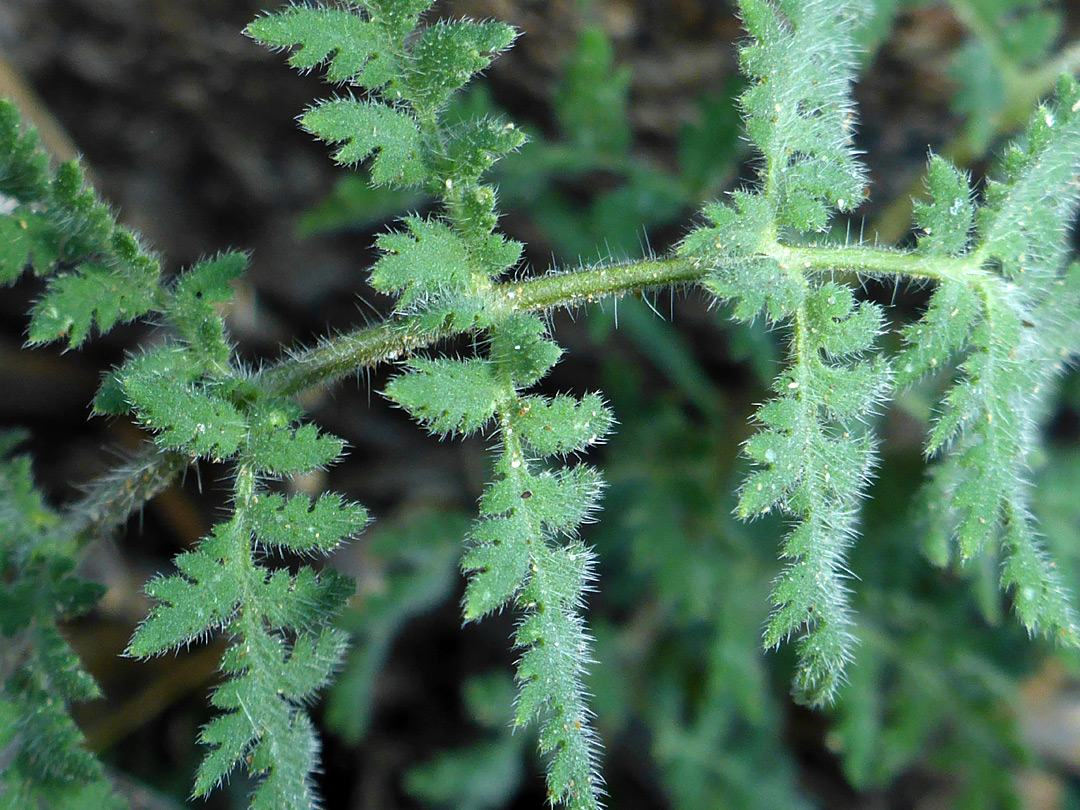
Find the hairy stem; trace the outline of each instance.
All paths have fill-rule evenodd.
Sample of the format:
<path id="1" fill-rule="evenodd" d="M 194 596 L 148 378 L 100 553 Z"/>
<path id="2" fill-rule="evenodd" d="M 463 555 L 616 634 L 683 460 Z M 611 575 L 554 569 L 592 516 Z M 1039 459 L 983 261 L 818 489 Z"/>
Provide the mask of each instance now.
<path id="1" fill-rule="evenodd" d="M 619 265 L 602 265 L 494 285 L 489 294 L 489 308 L 496 312 L 549 310 L 579 306 L 605 298 L 639 292 L 653 288 L 698 282 L 715 269 L 693 259 L 666 258 L 642 260 Z M 376 325 L 335 337 L 304 353 L 292 357 L 264 372 L 263 379 L 277 395 L 293 395 L 316 386 L 331 383 L 355 371 L 397 358 L 461 333 L 449 326 L 420 329 L 418 320 L 407 317 L 395 317 Z M 928 257 L 881 248 L 817 246 L 792 248 L 776 245 L 773 257 L 809 273 L 843 271 L 883 277 L 906 277 L 941 281 L 985 275 L 971 259 Z"/>
<path id="2" fill-rule="evenodd" d="M 276 396 L 293 396 L 316 387 L 331 384 L 359 370 L 391 361 L 467 331 L 447 324 L 431 327 L 414 316 L 394 316 L 380 323 L 327 339 L 309 350 L 293 355 L 260 373 L 256 380 Z M 489 308 L 495 313 L 551 310 L 578 306 L 609 297 L 635 293 L 649 289 L 698 282 L 716 269 L 697 260 L 675 257 L 589 267 L 494 285 L 489 292 Z M 122 524 L 131 513 L 166 487 L 190 463 L 182 455 L 153 448 L 91 483 L 86 496 L 70 507 L 68 525 L 82 545 Z M 922 257 L 885 248 L 816 246 L 788 247 L 776 244 L 772 257 L 808 273 L 845 271 L 882 277 L 903 277 L 939 280 L 979 277 L 988 281 L 993 277 L 981 270 L 976 259 Z"/>

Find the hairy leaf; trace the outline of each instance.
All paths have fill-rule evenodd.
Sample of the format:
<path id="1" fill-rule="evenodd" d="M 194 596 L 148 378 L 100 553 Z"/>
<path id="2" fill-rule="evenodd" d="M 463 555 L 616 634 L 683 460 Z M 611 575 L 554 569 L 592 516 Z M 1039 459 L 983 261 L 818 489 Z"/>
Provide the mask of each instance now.
<path id="1" fill-rule="evenodd" d="M 124 393 L 142 423 L 156 432 L 155 441 L 163 448 L 187 451 L 195 456 L 204 456 L 221 459 L 231 456 L 237 452 L 247 432 L 244 416 L 232 404 L 201 385 L 195 385 L 162 373 L 128 373 L 122 379 Z"/>
<path id="2" fill-rule="evenodd" d="M 316 573 L 311 567 L 303 566 L 294 577 L 285 569 L 276 570 L 258 589 L 257 601 L 269 627 L 278 630 L 303 631 L 315 631 L 324 626 L 329 617 L 337 615 L 356 588 L 355 580 L 328 568 Z"/>
<path id="3" fill-rule="evenodd" d="M 740 7 L 745 24 L 753 39 L 740 50 L 740 65 L 751 82 L 741 99 L 748 135 L 767 161 L 762 173 L 763 190 L 779 222 L 803 232 L 825 230 L 833 210 L 852 211 L 862 202 L 866 178 L 853 146 L 854 116 L 850 93 L 856 61 L 851 30 L 854 3 L 847 0 L 820 0 L 811 4 L 794 0 L 741 0 Z"/>
<path id="4" fill-rule="evenodd" d="M 270 475 L 290 475 L 301 474 L 324 468 L 341 456 L 345 445 L 342 439 L 327 433 L 321 433 L 315 425 L 308 423 L 295 428 L 256 423 L 252 428 L 244 451 L 255 468 Z"/>
<path id="5" fill-rule="evenodd" d="M 423 30 L 413 46 L 404 82 L 408 98 L 418 107 L 424 109 L 439 108 L 476 73 L 484 69 L 498 53 L 510 47 L 516 36 L 514 29 L 505 23 L 457 21 L 453 22 L 438 22 Z"/>
<path id="6" fill-rule="evenodd" d="M 223 254 L 197 264 L 181 276 L 174 287 L 166 312 L 167 317 L 176 327 L 184 341 L 208 360 L 224 366 L 229 361 L 230 348 L 225 338 L 223 320 L 216 314 L 215 305 L 230 302 L 233 293 L 230 283 L 239 277 L 247 267 L 248 258 L 245 254 L 232 252 Z"/>
<path id="7" fill-rule="evenodd" d="M 397 306 L 399 311 L 415 307 L 452 292 L 471 290 L 478 277 L 483 278 L 474 268 L 468 249 L 463 239 L 444 222 L 410 217 L 404 221 L 409 233 L 390 233 L 381 235 L 376 243 L 384 253 L 371 270 L 370 284 L 381 292 L 400 294 Z"/>
<path id="8" fill-rule="evenodd" d="M 1080 200 L 1076 180 L 1080 165 L 1080 88 L 1072 77 L 1064 76 L 1059 83 L 1055 102 L 1041 106 L 1031 120 L 1024 140 L 1009 147 L 1002 162 L 1004 176 L 988 185 L 985 204 L 978 217 L 979 255 L 997 263 L 1005 275 L 1024 287 L 1047 284 L 1059 275 L 1069 249 L 1069 230 Z"/>
<path id="9" fill-rule="evenodd" d="M 546 327 L 542 320 L 536 316 L 515 314 L 505 319 L 493 330 L 489 355 L 502 373 L 508 375 L 514 386 L 523 388 L 535 384 L 557 363 L 562 354 L 562 349 L 552 341 L 545 339 Z"/>
<path id="10" fill-rule="evenodd" d="M 923 231 L 918 240 L 919 250 L 930 255 L 956 256 L 965 253 L 969 244 L 969 235 L 974 223 L 975 210 L 969 178 L 946 159 L 932 153 L 928 163 L 925 185 L 931 198 L 929 202 L 916 201 L 914 207 L 915 223 Z"/>
<path id="11" fill-rule="evenodd" d="M 410 371 L 395 378 L 387 385 L 386 396 L 405 409 L 433 433 L 442 436 L 457 434 L 468 435 L 480 429 L 492 418 L 502 394 L 492 364 L 479 358 L 463 361 L 444 358 L 434 360 L 417 358 L 412 361 Z"/>
<path id="12" fill-rule="evenodd" d="M 305 5 L 292 5 L 278 12 L 262 16 L 248 25 L 244 32 L 268 47 L 282 49 L 299 46 L 287 61 L 293 67 L 303 72 L 327 63 L 327 79 L 332 82 L 351 82 L 375 90 L 386 84 L 394 73 L 393 51 L 387 48 L 388 42 L 383 29 L 348 8 L 320 7 Z"/>
<path id="13" fill-rule="evenodd" d="M 345 143 L 333 155 L 335 161 L 344 165 L 355 166 L 373 154 L 371 177 L 376 184 L 403 187 L 423 184 L 429 175 L 421 156 L 420 132 L 417 122 L 407 112 L 381 104 L 345 98 L 319 102 L 301 117 L 301 125 L 313 135 L 331 144 Z"/>
<path id="14" fill-rule="evenodd" d="M 6 98 L 0 101 L 0 195 L 23 202 L 27 202 L 39 199 L 45 195 L 49 180 L 48 171 L 49 156 L 39 145 L 39 140 L 36 130 L 22 125 L 19 113 L 14 103 Z"/>
<path id="15" fill-rule="evenodd" d="M 614 426 L 614 416 L 598 394 L 590 394 L 580 400 L 571 396 L 561 395 L 553 398 L 533 397 L 524 398 L 515 424 L 529 448 L 540 456 L 562 455 L 583 450 L 590 446 L 602 441 Z"/>
<path id="16" fill-rule="evenodd" d="M 134 281 L 128 273 L 103 264 L 85 263 L 78 273 L 65 274 L 51 279 L 45 296 L 35 307 L 29 333 L 29 343 L 39 344 L 66 337 L 72 347 L 81 345 L 88 336 L 92 324 L 96 323 L 101 332 L 108 331 L 119 322 L 131 321 L 155 307 L 158 271 L 156 265 L 145 268 L 150 271 Z"/>
<path id="17" fill-rule="evenodd" d="M 346 503 L 338 494 L 323 494 L 314 502 L 305 495 L 296 495 L 287 500 L 277 493 L 257 496 L 250 513 L 254 531 L 260 543 L 273 547 L 281 547 L 302 553 L 315 551 L 330 552 L 346 538 L 360 533 L 369 521 L 367 511 L 357 504 Z"/>
<path id="18" fill-rule="evenodd" d="M 197 550 L 179 555 L 174 561 L 180 574 L 152 579 L 144 589 L 157 603 L 146 620 L 137 629 L 126 651 L 128 655 L 141 658 L 162 654 L 174 648 L 187 645 L 226 625 L 232 617 L 241 598 L 243 578 L 234 561 L 230 561 L 222 551 L 223 540 L 222 531 L 230 531 L 227 523 L 225 528 L 216 527 L 214 536 Z"/>
<path id="19" fill-rule="evenodd" d="M 477 182 L 481 175 L 502 157 L 516 150 L 526 142 L 527 136 L 512 123 L 496 117 L 484 117 L 463 122 L 447 129 L 447 152 L 450 174 L 449 179 L 456 185 L 466 186 Z"/>
<path id="20" fill-rule="evenodd" d="M 736 191 L 732 205 L 709 204 L 702 212 L 709 224 L 692 232 L 679 246 L 679 253 L 700 263 L 712 271 L 702 282 L 703 286 L 718 299 L 734 301 L 733 316 L 742 321 L 752 321 L 764 310 L 769 320 L 775 322 L 788 317 L 799 306 L 805 293 L 805 287 L 798 276 L 787 271 L 774 259 L 761 253 L 767 248 L 770 237 L 768 226 L 771 217 L 769 204 L 763 196 Z"/>

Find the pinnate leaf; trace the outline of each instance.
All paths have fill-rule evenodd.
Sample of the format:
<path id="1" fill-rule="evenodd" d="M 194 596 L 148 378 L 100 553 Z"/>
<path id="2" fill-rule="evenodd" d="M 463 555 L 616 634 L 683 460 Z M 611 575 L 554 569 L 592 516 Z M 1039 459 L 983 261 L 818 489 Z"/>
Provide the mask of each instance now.
<path id="1" fill-rule="evenodd" d="M 746 117 L 747 134 L 769 163 L 763 185 L 778 222 L 804 232 L 824 230 L 833 210 L 849 211 L 861 204 L 866 177 L 853 148 L 854 117 L 850 92 L 856 62 L 851 23 L 854 3 L 849 0 L 822 0 L 812 3 L 778 0 L 740 0 L 740 9 L 752 40 L 740 49 L 740 64 L 751 82 L 739 101 Z"/>
<path id="2" fill-rule="evenodd" d="M 155 440 L 162 448 L 187 451 L 195 456 L 205 456 L 217 459 L 225 458 L 235 454 L 244 440 L 247 432 L 244 416 L 229 402 L 202 385 L 192 384 L 162 373 L 132 374 L 122 377 L 124 393 L 142 423 L 156 432 Z"/>
<path id="3" fill-rule="evenodd" d="M 230 713 L 215 717 L 202 728 L 199 737 L 199 742 L 212 748 L 204 757 L 197 772 L 193 789 L 193 796 L 204 796 L 221 784 L 236 766 L 248 753 L 256 738 L 256 732 L 248 718 L 240 713 Z"/>
<path id="4" fill-rule="evenodd" d="M 442 436 L 457 434 L 468 435 L 483 427 L 493 416 L 500 400 L 504 395 L 495 377 L 494 366 L 484 359 L 460 360 L 415 358 L 408 372 L 391 379 L 384 394 L 407 411 L 433 433 Z"/>
<path id="5" fill-rule="evenodd" d="M 1071 597 L 1063 583 L 1061 575 L 1040 541 L 1033 533 L 1030 516 L 1011 514 L 1004 540 L 1009 553 L 1002 570 L 1001 579 L 1002 588 L 1012 591 L 1014 608 L 1022 624 L 1032 633 L 1040 633 L 1070 646 L 1077 646 L 1080 626 Z"/>
<path id="6" fill-rule="evenodd" d="M 580 400 L 573 396 L 560 395 L 553 398 L 535 397 L 524 398 L 515 424 L 529 448 L 541 456 L 563 455 L 581 451 L 603 440 L 614 426 L 614 416 L 598 394 L 588 394 Z"/>
<path id="7" fill-rule="evenodd" d="M 1009 147 L 1002 161 L 1000 176 L 988 183 L 985 202 L 977 217 L 980 252 L 987 258 L 995 260 L 1005 274 L 1025 287 L 1034 286 L 1038 290 L 1058 276 L 1070 249 L 1069 232 L 1080 201 L 1080 190 L 1075 182 L 1080 165 L 1080 87 L 1072 77 L 1063 76 L 1059 83 L 1056 101 L 1040 106 L 1030 121 L 1025 138 Z"/>
<path id="8" fill-rule="evenodd" d="M 562 355 L 562 349 L 552 341 L 545 338 L 546 327 L 541 319 L 533 315 L 514 314 L 501 322 L 492 331 L 490 357 L 503 373 L 507 374 L 515 387 L 524 388 L 532 385 L 540 380 Z"/>
<path id="9" fill-rule="evenodd" d="M 24 127 L 15 104 L 7 99 L 0 99 L 0 195 L 22 202 L 28 202 L 42 198 L 46 193 L 49 181 L 48 155 L 39 145 L 39 140 L 36 130 L 31 127 Z"/>
<path id="10" fill-rule="evenodd" d="M 345 538 L 359 534 L 368 523 L 369 517 L 363 506 L 344 502 L 340 495 L 326 492 L 313 502 L 307 495 L 296 495 L 287 499 L 277 494 L 261 494 L 251 508 L 249 516 L 259 542 L 267 546 L 284 548 L 301 553 L 319 552 L 328 553 L 338 546 Z"/>
<path id="11" fill-rule="evenodd" d="M 496 117 L 485 117 L 467 121 L 447 129 L 447 149 L 451 170 L 451 180 L 457 185 L 465 186 L 476 182 L 484 172 L 503 156 L 514 151 L 524 144 L 527 139 L 524 133 L 512 124 Z"/>
<path id="12" fill-rule="evenodd" d="M 266 775 L 253 794 L 250 806 L 253 810 L 309 810 L 316 802 L 311 775 L 318 767 L 319 743 L 313 726 L 307 715 L 296 711 L 290 717 L 282 732 L 276 735 L 265 735 L 252 756 L 251 769 Z"/>
<path id="13" fill-rule="evenodd" d="M 404 221 L 408 232 L 382 234 L 376 242 L 384 254 L 371 269 L 370 282 L 375 289 L 387 293 L 400 293 L 397 309 L 402 310 L 452 291 L 471 291 L 474 283 L 474 270 L 465 241 L 447 224 L 441 221 L 410 217 Z"/>
<path id="14" fill-rule="evenodd" d="M 505 23 L 464 21 L 444 22 L 440 21 L 424 29 L 413 47 L 404 83 L 410 100 L 419 107 L 430 109 L 439 108 L 476 73 L 486 68 L 498 53 L 510 47 L 516 36 L 514 29 Z"/>
<path id="15" fill-rule="evenodd" d="M 51 266 L 56 259 L 58 247 L 55 243 L 55 233 L 49 222 L 40 214 L 20 208 L 5 216 L 0 216 L 0 285 L 14 282 L 31 263 L 45 268 Z"/>
<path id="16" fill-rule="evenodd" d="M 179 555 L 175 561 L 180 574 L 155 578 L 146 585 L 146 593 L 158 602 L 146 620 L 137 629 L 126 652 L 129 656 L 141 658 L 162 654 L 174 648 L 184 646 L 214 630 L 224 627 L 231 619 L 240 600 L 243 578 L 233 565 L 202 549 Z"/>
<path id="17" fill-rule="evenodd" d="M 277 427 L 256 423 L 249 435 L 245 451 L 253 466 L 260 471 L 273 475 L 290 475 L 301 474 L 324 468 L 336 460 L 343 453 L 345 442 L 329 433 L 321 433 L 315 425 L 308 423 L 295 428 L 285 426 Z"/>
<path id="18" fill-rule="evenodd" d="M 246 761 L 249 772 L 265 777 L 256 790 L 256 803 L 261 793 L 264 802 L 275 801 L 274 808 L 308 809 L 315 798 L 309 775 L 317 765 L 318 744 L 312 726 L 299 706 L 326 683 L 343 655 L 345 638 L 342 632 L 328 629 L 316 635 L 302 634 L 290 648 L 279 638 L 257 627 L 248 626 L 243 641 L 231 646 L 222 661 L 222 670 L 231 676 L 214 692 L 210 703 L 227 712 L 204 727 L 202 741 L 212 746 L 196 779 L 195 795 L 204 795 L 222 781 L 241 761 Z"/>
<path id="19" fill-rule="evenodd" d="M 392 77 L 394 65 L 384 30 L 347 8 L 319 7 L 304 5 L 293 5 L 275 13 L 265 15 L 252 22 L 245 30 L 248 35 L 271 48 L 299 47 L 288 59 L 290 66 L 302 71 L 309 70 L 326 63 L 328 79 L 332 82 L 352 82 L 373 89 L 381 88 Z"/>
<path id="20" fill-rule="evenodd" d="M 919 251 L 931 255 L 958 256 L 966 252 L 969 244 L 969 236 L 974 224 L 975 208 L 968 176 L 943 157 L 931 154 L 928 164 L 925 184 L 931 200 L 927 202 L 915 201 L 914 214 L 916 225 L 923 231 L 918 240 Z"/>
<path id="21" fill-rule="evenodd" d="M 827 283 L 811 292 L 806 301 L 807 321 L 815 342 L 822 351 L 832 358 L 838 358 L 860 353 L 869 349 L 880 332 L 885 317 L 880 307 L 870 302 L 856 304 L 853 293 L 849 288 L 833 283 Z"/>
<path id="22" fill-rule="evenodd" d="M 276 570 L 259 589 L 257 601 L 269 627 L 294 631 L 310 631 L 324 626 L 329 617 L 336 615 L 355 591 L 355 580 L 328 567 L 317 573 L 311 567 L 303 566 L 294 577 L 285 569 Z"/>
<path id="23" fill-rule="evenodd" d="M 519 591 L 526 577 L 530 560 L 530 542 L 533 533 L 527 521 L 521 514 L 505 517 L 496 517 L 481 521 L 470 535 L 470 548 L 462 560 L 462 570 L 470 576 L 463 603 L 463 613 L 466 621 L 472 621 L 499 609 L 508 603 Z"/>
<path id="24" fill-rule="evenodd" d="M 964 348 L 980 314 L 980 307 L 976 291 L 969 285 L 953 281 L 942 281 L 932 295 L 926 312 L 920 320 L 903 328 L 905 347 L 894 364 L 898 374 L 898 385 L 906 384 L 928 373 L 940 370 Z"/>
<path id="25" fill-rule="evenodd" d="M 583 593 L 592 577 L 592 554 L 580 544 L 572 543 L 566 546 L 540 548 L 534 556 L 529 581 L 519 600 L 529 607 L 515 637 L 515 644 L 523 650 L 516 675 L 519 691 L 515 709 L 515 724 L 523 725 L 540 718 L 540 750 L 551 757 L 548 769 L 549 792 L 553 800 L 564 802 L 571 808 L 595 808 L 599 806 L 600 780 L 597 770 L 598 741 L 591 727 L 582 679 L 589 657 L 590 640 L 577 609 Z"/>
<path id="26" fill-rule="evenodd" d="M 313 135 L 330 144 L 345 143 L 332 155 L 335 161 L 344 165 L 355 166 L 374 153 L 371 169 L 372 181 L 378 185 L 411 186 L 422 184 L 429 175 L 421 157 L 420 131 L 417 122 L 405 111 L 378 103 L 345 98 L 321 101 L 301 116 L 301 125 Z"/>
<path id="27" fill-rule="evenodd" d="M 176 327 L 186 342 L 222 363 L 228 360 L 229 348 L 225 340 L 222 319 L 215 313 L 215 305 L 230 302 L 233 292 L 230 283 L 239 277 L 247 267 L 248 257 L 244 253 L 231 252 L 221 254 L 211 259 L 200 262 L 181 275 L 174 288 L 167 309 L 167 316 Z"/>
<path id="28" fill-rule="evenodd" d="M 157 280 L 156 265 L 133 279 L 130 274 L 101 263 L 84 263 L 78 272 L 64 274 L 50 280 L 46 295 L 35 305 L 28 337 L 30 344 L 40 344 L 66 337 L 70 346 L 76 347 L 84 343 L 95 321 L 100 332 L 106 332 L 118 323 L 133 320 L 154 308 L 156 302 Z"/>
<path id="29" fill-rule="evenodd" d="M 749 322 L 758 317 L 763 309 L 769 321 L 776 322 L 789 317 L 802 303 L 806 290 L 797 276 L 784 269 L 773 258 L 762 255 L 769 239 L 767 227 L 772 217 L 769 205 L 763 196 L 737 191 L 733 205 L 708 205 L 703 212 L 709 224 L 692 232 L 679 246 L 679 254 L 698 261 L 712 272 L 701 281 L 703 287 L 719 299 L 734 302 L 733 314 L 736 319 Z"/>

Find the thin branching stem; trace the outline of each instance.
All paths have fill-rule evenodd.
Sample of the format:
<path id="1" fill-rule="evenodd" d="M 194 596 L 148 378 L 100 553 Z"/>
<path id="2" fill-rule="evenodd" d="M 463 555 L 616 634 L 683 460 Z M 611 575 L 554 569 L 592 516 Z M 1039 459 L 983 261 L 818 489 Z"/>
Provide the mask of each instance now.
<path id="1" fill-rule="evenodd" d="M 366 368 L 393 361 L 467 331 L 447 324 L 431 327 L 416 317 L 394 316 L 382 322 L 327 339 L 311 349 L 293 355 L 257 374 L 258 381 L 276 396 L 295 396 L 317 387 L 328 385 Z M 588 267 L 493 285 L 488 304 L 493 312 L 548 311 L 576 306 L 659 287 L 695 283 L 717 269 L 694 259 L 675 257 Z M 81 545 L 107 533 L 123 523 L 129 515 L 169 485 L 188 463 L 181 455 L 152 448 L 88 485 L 87 494 L 68 510 Z M 884 248 L 819 246 L 791 247 L 775 245 L 773 256 L 806 273 L 851 272 L 879 277 L 916 278 L 939 281 L 979 276 L 988 281 L 993 278 L 970 259 L 927 257 Z"/>

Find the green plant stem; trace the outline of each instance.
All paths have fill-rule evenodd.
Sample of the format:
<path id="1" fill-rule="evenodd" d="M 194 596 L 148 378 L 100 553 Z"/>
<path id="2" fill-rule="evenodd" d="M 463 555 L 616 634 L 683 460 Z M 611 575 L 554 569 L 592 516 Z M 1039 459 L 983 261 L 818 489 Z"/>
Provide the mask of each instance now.
<path id="1" fill-rule="evenodd" d="M 77 547 L 84 547 L 97 538 L 108 534 L 125 523 L 132 513 L 169 486 L 178 474 L 187 468 L 191 462 L 186 456 L 175 452 L 165 451 L 148 442 L 146 447 L 128 461 L 98 478 L 87 486 L 85 496 L 71 505 L 66 511 L 66 520 L 57 528 L 57 537 L 73 537 Z"/>
<path id="2" fill-rule="evenodd" d="M 786 247 L 778 245 L 770 254 L 784 267 L 793 266 L 807 272 L 827 273 L 842 271 L 877 277 L 913 278 L 938 281 L 953 280 L 970 282 L 974 279 L 988 279 L 993 277 L 982 269 L 980 261 L 972 256 L 955 258 L 929 256 L 880 248 L 816 246 L 804 247 Z"/>
<path id="3" fill-rule="evenodd" d="M 642 260 L 619 265 L 601 265 L 545 275 L 536 278 L 493 285 L 489 293 L 489 309 L 493 312 L 549 310 L 579 306 L 605 298 L 641 292 L 649 289 L 698 282 L 715 269 L 696 260 L 676 258 Z M 288 396 L 335 381 L 360 369 L 391 361 L 463 332 L 449 326 L 421 327 L 419 318 L 395 317 L 381 323 L 338 336 L 265 371 L 262 379 L 276 395 Z M 934 280 L 959 279 L 985 275 L 971 259 L 930 257 L 879 248 L 818 246 L 788 247 L 776 244 L 770 255 L 778 261 L 809 272 L 851 272 L 882 277 L 904 277 Z"/>
<path id="4" fill-rule="evenodd" d="M 707 272 L 689 260 L 680 258 L 653 258 L 622 264 L 587 267 L 572 271 L 553 273 L 533 279 L 497 285 L 494 291 L 496 299 L 495 306 L 514 311 L 534 311 L 573 307 L 611 296 L 619 296 L 658 287 L 675 285 L 700 281 Z"/>
<path id="5" fill-rule="evenodd" d="M 362 369 L 407 356 L 411 352 L 471 330 L 445 324 L 433 327 L 417 316 L 394 316 L 380 323 L 327 339 L 306 352 L 295 354 L 257 375 L 257 381 L 275 396 L 295 396 L 307 390 L 328 385 Z M 635 293 L 654 288 L 698 282 L 716 269 L 697 260 L 675 257 L 589 267 L 491 286 L 488 305 L 493 314 L 515 311 L 542 311 L 579 306 L 609 297 Z M 64 530 L 73 528 L 81 546 L 122 524 L 131 513 L 168 486 L 175 476 L 188 466 L 188 460 L 177 453 L 163 453 L 154 447 L 89 485 L 87 495 L 69 509 L 70 521 Z M 932 280 L 994 278 L 980 268 L 976 259 L 927 257 L 883 248 L 815 246 L 788 247 L 777 244 L 768 253 L 780 263 L 812 273 L 850 272 L 881 277 L 906 277 Z"/>

